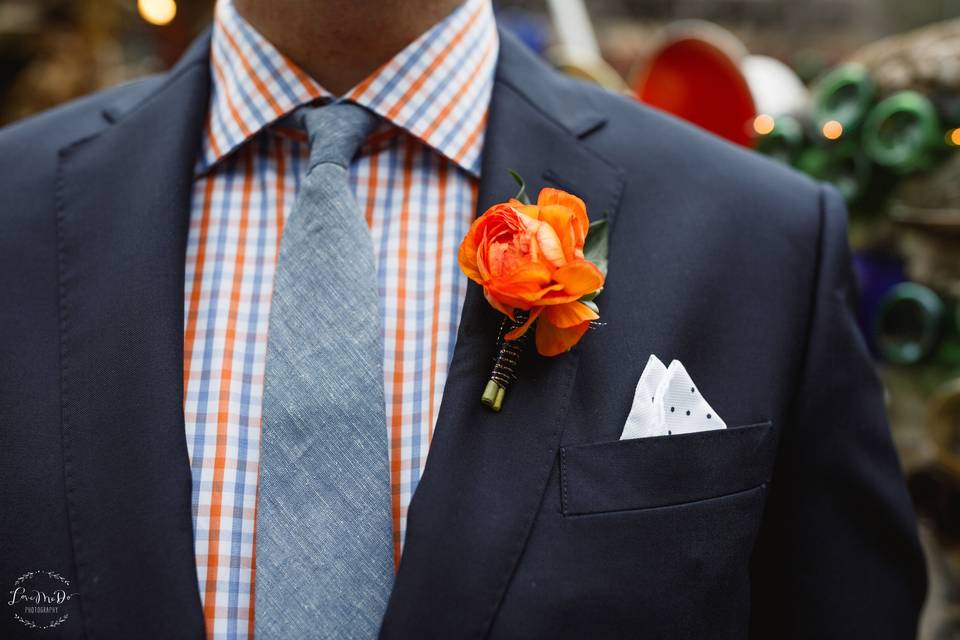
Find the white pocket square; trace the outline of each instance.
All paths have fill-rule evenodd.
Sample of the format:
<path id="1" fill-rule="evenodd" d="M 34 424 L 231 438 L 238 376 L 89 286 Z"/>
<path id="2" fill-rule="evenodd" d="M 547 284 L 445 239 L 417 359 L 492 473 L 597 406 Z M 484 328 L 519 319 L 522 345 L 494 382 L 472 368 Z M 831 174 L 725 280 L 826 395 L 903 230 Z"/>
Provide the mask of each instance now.
<path id="1" fill-rule="evenodd" d="M 681 363 L 674 359 L 668 368 L 655 356 L 651 355 L 637 385 L 632 407 L 622 431 L 621 440 L 647 437 L 679 434 L 726 428 L 726 424 L 709 405 Z"/>

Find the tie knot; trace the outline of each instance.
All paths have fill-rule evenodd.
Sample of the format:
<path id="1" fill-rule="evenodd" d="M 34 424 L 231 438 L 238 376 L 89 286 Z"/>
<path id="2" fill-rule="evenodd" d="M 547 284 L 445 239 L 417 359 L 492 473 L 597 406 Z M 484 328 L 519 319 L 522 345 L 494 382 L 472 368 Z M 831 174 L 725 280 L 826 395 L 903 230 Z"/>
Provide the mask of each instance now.
<path id="1" fill-rule="evenodd" d="M 377 122 L 377 116 L 365 108 L 354 103 L 343 101 L 320 106 L 308 107 L 303 116 L 303 121 L 309 137 L 310 145 L 310 170 L 319 164 L 330 163 L 347 168 L 352 158 Z"/>

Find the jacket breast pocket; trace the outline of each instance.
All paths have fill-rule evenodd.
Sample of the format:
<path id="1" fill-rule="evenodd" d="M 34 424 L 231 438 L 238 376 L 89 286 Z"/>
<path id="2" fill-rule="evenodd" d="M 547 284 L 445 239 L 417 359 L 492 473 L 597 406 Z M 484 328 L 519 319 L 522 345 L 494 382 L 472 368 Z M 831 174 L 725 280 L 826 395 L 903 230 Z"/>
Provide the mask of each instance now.
<path id="1" fill-rule="evenodd" d="M 753 489 L 768 482 L 772 473 L 776 441 L 773 425 L 770 421 L 752 425 L 685 434 L 562 447 L 560 451 L 561 514 L 571 516 L 662 507 L 717 498 Z"/>

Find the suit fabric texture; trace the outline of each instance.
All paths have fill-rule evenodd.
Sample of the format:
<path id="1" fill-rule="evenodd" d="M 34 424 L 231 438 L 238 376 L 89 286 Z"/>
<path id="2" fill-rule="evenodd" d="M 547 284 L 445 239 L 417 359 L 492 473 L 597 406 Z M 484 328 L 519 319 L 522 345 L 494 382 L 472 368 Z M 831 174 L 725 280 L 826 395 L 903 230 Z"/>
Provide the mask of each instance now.
<path id="1" fill-rule="evenodd" d="M 428 460 L 409 512 L 404 552 L 380 632 L 381 638 L 912 638 L 924 594 L 925 576 L 911 508 L 885 419 L 881 388 L 849 308 L 852 285 L 844 205 L 834 190 L 652 110 L 552 72 L 503 32 L 484 151 L 478 213 L 515 192 L 508 168 L 524 176 L 532 187 L 558 186 L 585 199 L 592 219 L 606 218 L 611 225 L 609 275 L 599 302 L 604 323 L 567 354 L 544 359 L 528 348 L 501 414 L 490 413 L 480 403 L 500 319 L 471 283 Z M 0 179 L 5 184 L 0 226 L 0 585 L 32 569 L 60 571 L 78 591 L 69 621 L 46 632 L 49 638 L 201 638 L 204 634 L 191 531 L 191 480 L 183 427 L 183 279 L 191 183 L 209 89 L 208 38 L 201 38 L 171 72 L 82 99 L 0 131 Z M 682 361 L 728 426 L 727 430 L 618 442 L 639 375 L 650 354 Z M 3 611 L 0 637 L 25 637 L 26 629 Z"/>

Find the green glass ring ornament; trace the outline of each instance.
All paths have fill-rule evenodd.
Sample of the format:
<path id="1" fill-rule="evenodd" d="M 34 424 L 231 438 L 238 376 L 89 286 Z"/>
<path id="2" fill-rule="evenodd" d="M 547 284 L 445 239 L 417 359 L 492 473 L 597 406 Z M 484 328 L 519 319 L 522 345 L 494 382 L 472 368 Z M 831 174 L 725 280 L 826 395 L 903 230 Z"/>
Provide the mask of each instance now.
<path id="1" fill-rule="evenodd" d="M 943 146 L 943 133 L 935 107 L 927 97 L 915 91 L 903 91 L 886 98 L 875 106 L 868 116 L 863 129 L 863 144 L 865 153 L 876 163 L 901 175 L 913 173 L 927 169 L 933 162 L 936 150 Z"/>
<path id="2" fill-rule="evenodd" d="M 876 320 L 875 331 L 875 341 L 878 349 L 885 360 L 894 364 L 909 365 L 919 363 L 930 355 L 936 348 L 943 334 L 945 315 L 945 306 L 939 295 L 929 288 L 914 282 L 904 282 L 893 287 L 882 299 Z"/>
<path id="3" fill-rule="evenodd" d="M 834 120 L 841 124 L 845 133 L 849 135 L 861 125 L 866 117 L 874 98 L 874 85 L 865 67 L 857 64 L 847 64 L 838 67 L 829 72 L 816 83 L 813 93 L 813 118 L 818 129 L 822 128 L 825 123 Z"/>

